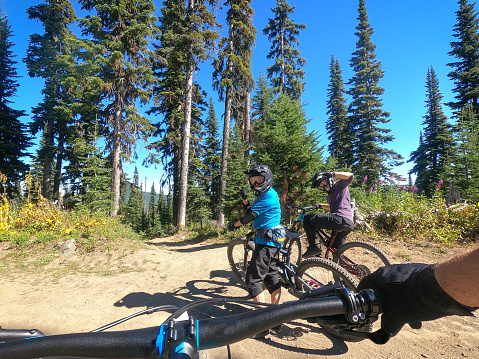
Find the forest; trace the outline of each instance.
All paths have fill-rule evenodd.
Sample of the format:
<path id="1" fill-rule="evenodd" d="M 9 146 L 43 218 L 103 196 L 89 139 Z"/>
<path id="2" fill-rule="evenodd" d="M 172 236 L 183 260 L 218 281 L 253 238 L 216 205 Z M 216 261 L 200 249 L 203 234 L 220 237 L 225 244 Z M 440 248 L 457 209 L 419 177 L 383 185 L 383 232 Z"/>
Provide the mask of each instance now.
<path id="1" fill-rule="evenodd" d="M 32 111 L 32 121 L 24 123 L 25 110 L 10 107 L 19 83 L 8 16 L 0 15 L 0 240 L 17 235 L 19 230 L 29 234 L 57 232 L 66 237 L 106 223 L 126 226 L 143 236 L 152 237 L 170 231 L 196 228 L 220 230 L 229 222 L 236 221 L 242 210 L 238 191 L 248 183 L 244 172 L 251 164 L 269 164 L 286 218 L 286 205 L 308 205 L 324 201 L 324 194 L 310 188 L 313 174 L 319 171 L 352 171 L 355 177 L 351 192 L 364 213 L 388 213 L 386 217 L 372 217 L 373 228 L 387 234 L 452 241 L 475 240 L 479 232 L 479 18 L 473 2 L 459 0 L 450 51 L 449 78 L 453 83 L 454 100 L 445 105 L 434 68 L 429 66 L 425 82 L 425 107 L 418 147 L 406 159 L 391 147 L 390 113 L 383 109 L 381 79 L 385 73 L 377 56 L 365 0 L 357 0 L 356 48 L 349 59 L 354 75 L 345 80 L 338 58 L 330 56 L 326 128 L 329 144 L 322 145 L 317 132 L 308 130 L 308 118 L 302 98 L 306 76 L 299 38 L 308 25 L 295 22 L 295 8 L 285 0 L 276 0 L 265 28 L 258 29 L 253 25 L 254 7 L 251 0 L 164 0 L 157 9 L 153 0 L 76 0 L 85 17 L 78 17 L 70 0 L 47 0 L 26 10 L 30 19 L 42 23 L 43 33 L 32 33 L 24 59 L 30 77 L 43 79 L 42 100 Z M 125 163 L 135 157 L 138 140 L 148 142 L 147 164 L 162 167 L 161 188 L 142 189 L 138 169 L 131 179 L 124 172 Z M 255 79 L 252 72 L 252 50 L 259 32 L 268 37 L 270 66 Z M 212 98 L 201 87 L 195 75 L 203 62 L 213 63 L 212 86 L 224 109 L 219 115 Z M 402 178 L 393 170 L 405 161 L 413 165 L 408 178 Z M 452 188 L 458 195 L 453 204 L 444 200 Z M 226 15 L 225 23 L 218 23 L 217 11 L 220 6 Z M 38 149 L 30 154 L 34 136 L 40 137 Z M 446 105 L 454 115 L 449 119 L 442 108 Z M 138 109 L 147 103 L 147 117 Z"/>

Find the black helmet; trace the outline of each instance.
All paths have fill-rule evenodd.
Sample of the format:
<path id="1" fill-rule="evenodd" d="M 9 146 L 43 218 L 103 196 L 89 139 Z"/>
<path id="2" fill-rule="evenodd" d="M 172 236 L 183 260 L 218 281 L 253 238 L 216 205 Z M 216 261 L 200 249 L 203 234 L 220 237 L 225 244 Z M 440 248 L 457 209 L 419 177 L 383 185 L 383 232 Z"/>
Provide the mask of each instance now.
<path id="1" fill-rule="evenodd" d="M 248 175 L 248 179 L 250 186 L 253 191 L 255 195 L 260 195 L 267 191 L 272 185 L 273 180 L 271 171 L 268 165 L 254 165 L 244 172 L 244 173 Z M 255 184 L 263 184 L 259 187 L 256 187 Z"/>
<path id="2" fill-rule="evenodd" d="M 312 184 L 311 188 L 318 188 L 329 193 L 333 192 L 332 191 L 332 187 L 334 183 L 334 181 L 331 174 L 330 173 L 318 172 L 313 176 L 312 180 Z M 320 184 L 324 181 L 325 181 L 327 185 L 326 189 L 320 187 Z"/>

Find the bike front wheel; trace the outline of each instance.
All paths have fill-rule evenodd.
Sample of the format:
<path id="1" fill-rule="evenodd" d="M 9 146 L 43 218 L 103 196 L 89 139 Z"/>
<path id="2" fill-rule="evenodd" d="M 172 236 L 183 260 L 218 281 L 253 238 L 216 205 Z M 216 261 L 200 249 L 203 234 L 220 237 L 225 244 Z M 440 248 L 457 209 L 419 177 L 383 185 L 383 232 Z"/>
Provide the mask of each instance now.
<path id="1" fill-rule="evenodd" d="M 246 239 L 237 238 L 230 241 L 227 248 L 227 255 L 229 263 L 235 277 L 238 281 L 242 287 L 246 287 L 245 279 L 246 275 L 246 269 L 248 268 L 253 252 L 253 248 L 251 248 L 247 245 L 245 245 Z M 254 246 L 253 241 L 250 245 Z"/>
<path id="2" fill-rule="evenodd" d="M 358 283 L 361 279 L 377 270 L 379 268 L 391 264 L 391 261 L 385 253 L 375 245 L 361 241 L 350 241 L 340 246 L 333 257 L 333 261 L 346 270 L 349 274 L 355 278 Z"/>

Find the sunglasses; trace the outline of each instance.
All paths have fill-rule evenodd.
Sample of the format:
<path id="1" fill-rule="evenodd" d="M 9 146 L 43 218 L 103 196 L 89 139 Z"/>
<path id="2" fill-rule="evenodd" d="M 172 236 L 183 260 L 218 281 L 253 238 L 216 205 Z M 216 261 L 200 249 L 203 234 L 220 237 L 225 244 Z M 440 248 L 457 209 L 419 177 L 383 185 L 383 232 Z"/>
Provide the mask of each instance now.
<path id="1" fill-rule="evenodd" d="M 249 177 L 249 183 L 254 186 L 254 185 L 259 184 L 263 184 L 264 182 L 264 177 L 260 175 L 256 175 L 258 176 L 253 176 Z"/>

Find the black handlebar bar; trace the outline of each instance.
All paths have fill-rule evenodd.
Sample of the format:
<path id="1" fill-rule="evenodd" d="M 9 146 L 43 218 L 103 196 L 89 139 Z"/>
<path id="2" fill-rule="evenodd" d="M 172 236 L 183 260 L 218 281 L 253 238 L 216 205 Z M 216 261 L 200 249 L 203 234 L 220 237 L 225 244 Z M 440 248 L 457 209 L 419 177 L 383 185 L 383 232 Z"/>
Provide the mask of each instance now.
<path id="1" fill-rule="evenodd" d="M 251 337 L 277 325 L 297 319 L 337 315 L 342 314 L 360 324 L 361 320 L 365 318 L 377 317 L 379 309 L 375 293 L 370 289 L 356 294 L 351 293 L 344 295 L 331 295 L 324 297 L 321 293 L 319 298 L 314 298 L 314 293 L 307 295 L 312 299 L 289 302 L 279 305 L 275 305 L 240 314 L 223 317 L 203 319 L 197 320 L 194 334 L 197 335 L 196 344 L 200 350 L 223 346 Z M 41 357 L 70 356 L 86 358 L 150 358 L 157 357 L 163 348 L 157 343 L 163 343 L 166 338 L 161 336 L 163 326 L 132 330 L 109 332 L 95 332 L 47 336 L 16 341 L 0 344 L 0 359 L 29 359 Z M 361 313 L 359 316 L 353 313 Z"/>

